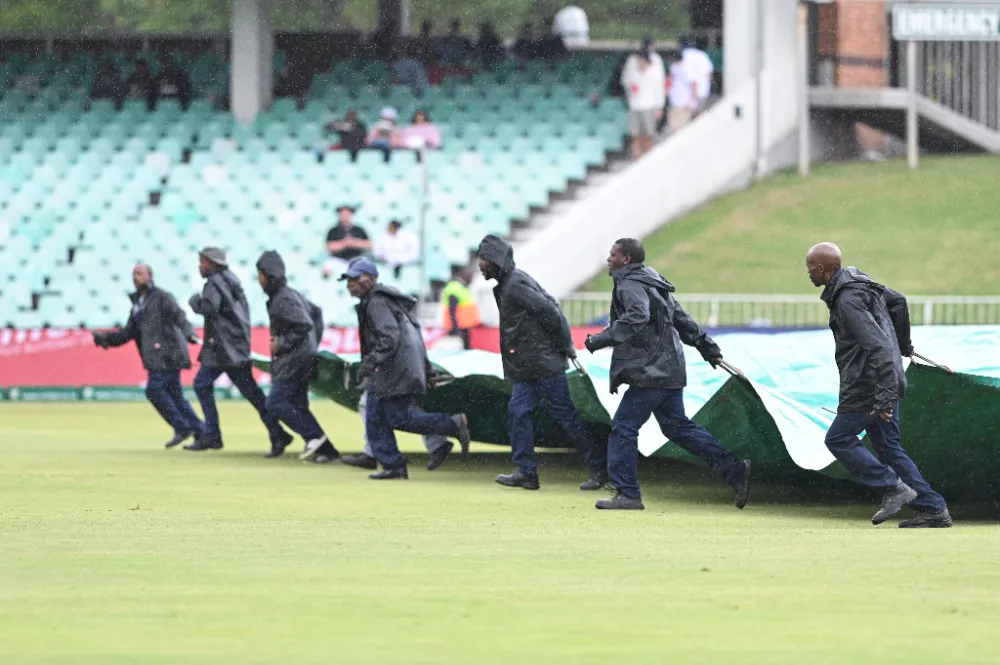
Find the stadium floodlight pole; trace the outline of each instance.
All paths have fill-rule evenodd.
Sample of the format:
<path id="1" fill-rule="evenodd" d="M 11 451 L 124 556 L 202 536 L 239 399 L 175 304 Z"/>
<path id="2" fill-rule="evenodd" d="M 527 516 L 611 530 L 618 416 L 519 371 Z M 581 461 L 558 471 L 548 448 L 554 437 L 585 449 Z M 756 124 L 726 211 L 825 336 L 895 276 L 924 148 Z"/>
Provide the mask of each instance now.
<path id="1" fill-rule="evenodd" d="M 918 140 L 917 93 L 916 54 L 916 42 L 912 39 L 907 41 L 907 113 L 906 132 L 908 165 L 910 169 L 916 169 L 919 163 Z"/>

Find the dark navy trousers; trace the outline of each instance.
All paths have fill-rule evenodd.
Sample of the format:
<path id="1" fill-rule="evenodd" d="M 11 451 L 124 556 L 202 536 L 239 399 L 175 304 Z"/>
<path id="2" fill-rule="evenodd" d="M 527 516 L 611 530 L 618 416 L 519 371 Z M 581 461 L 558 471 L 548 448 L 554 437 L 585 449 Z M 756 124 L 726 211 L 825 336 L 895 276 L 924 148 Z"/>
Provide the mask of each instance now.
<path id="1" fill-rule="evenodd" d="M 180 371 L 150 371 L 148 375 L 145 393 L 148 400 L 162 417 L 174 430 L 178 434 L 193 434 L 201 437 L 203 426 L 190 404 L 184 397 L 180 381 Z"/>

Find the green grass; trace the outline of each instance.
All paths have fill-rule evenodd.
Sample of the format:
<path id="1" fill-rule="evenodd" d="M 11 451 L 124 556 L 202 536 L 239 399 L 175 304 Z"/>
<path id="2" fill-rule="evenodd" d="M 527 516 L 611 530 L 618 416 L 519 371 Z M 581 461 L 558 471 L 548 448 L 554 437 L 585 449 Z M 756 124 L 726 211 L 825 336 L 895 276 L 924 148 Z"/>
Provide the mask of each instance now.
<path id="1" fill-rule="evenodd" d="M 859 266 L 876 279 L 908 294 L 994 295 L 1000 292 L 1000 263 L 993 258 L 1000 233 L 1000 157 L 965 157 L 924 158 L 917 172 L 908 171 L 905 162 L 857 163 L 821 167 L 806 179 L 790 174 L 779 175 L 747 190 L 721 198 L 668 225 L 645 240 L 647 263 L 663 273 L 684 293 L 816 293 L 806 275 L 803 258 L 810 245 L 829 240 L 841 246 L 846 264 Z M 607 291 L 611 286 L 610 278 L 604 273 L 593 280 L 585 290 Z"/>
<path id="2" fill-rule="evenodd" d="M 373 483 L 355 468 L 301 464 L 291 457 L 265 461 L 263 429 L 243 403 L 222 404 L 227 450 L 198 454 L 159 447 L 168 434 L 147 404 L 3 405 L 0 418 L 0 662 L 60 664 L 378 663 L 382 664 L 561 663 L 605 665 L 610 662 L 771 665 L 995 663 L 1000 580 L 998 529 L 991 523 L 963 522 L 950 531 L 909 532 L 867 524 L 875 503 L 803 503 L 783 487 L 759 487 L 746 511 L 736 511 L 725 488 L 688 467 L 645 465 L 647 511 L 633 514 L 600 513 L 591 507 L 595 497 L 575 490 L 580 472 L 568 455 L 549 456 L 537 494 L 497 487 L 491 478 L 509 462 L 498 452 L 474 454 L 466 469 L 456 459 L 430 474 L 414 463 L 410 482 Z M 343 450 L 360 449 L 357 417 L 324 402 L 317 412 Z"/>

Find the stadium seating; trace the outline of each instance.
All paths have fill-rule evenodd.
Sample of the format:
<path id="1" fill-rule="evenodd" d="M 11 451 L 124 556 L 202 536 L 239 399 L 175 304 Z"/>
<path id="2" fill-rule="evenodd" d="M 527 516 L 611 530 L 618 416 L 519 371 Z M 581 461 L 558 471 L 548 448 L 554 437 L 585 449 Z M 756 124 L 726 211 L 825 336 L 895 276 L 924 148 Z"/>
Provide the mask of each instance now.
<path id="1" fill-rule="evenodd" d="M 228 76 L 221 61 L 208 54 L 186 63 L 198 97 L 185 112 L 174 100 L 161 100 L 150 113 L 142 100 L 127 100 L 118 111 L 106 100 L 88 101 L 86 87 L 93 78 L 93 60 L 81 57 L 60 64 L 45 56 L 32 61 L 14 54 L 0 65 L 0 282 L 0 324 L 99 327 L 123 321 L 128 309 L 122 296 L 131 289 L 130 269 L 137 260 L 152 264 L 156 281 L 184 301 L 200 287 L 195 250 L 209 243 L 227 248 L 234 269 L 247 284 L 255 324 L 267 323 L 262 294 L 254 285 L 254 261 L 263 249 L 275 248 L 285 255 L 293 283 L 322 306 L 329 324 L 349 324 L 354 314 L 344 286 L 321 278 L 324 238 L 340 202 L 361 204 L 356 220 L 374 239 L 391 219 L 400 219 L 425 241 L 425 262 L 386 280 L 413 294 L 425 293 L 430 280 L 447 280 L 452 265 L 464 265 L 484 233 L 509 234 L 511 221 L 528 219 L 531 211 L 605 161 L 607 152 L 621 150 L 625 118 L 619 101 L 594 99 L 609 78 L 613 61 L 584 53 L 557 65 L 502 66 L 466 80 L 447 79 L 418 98 L 407 88 L 390 84 L 388 68 L 377 62 L 339 61 L 315 79 L 305 100 L 280 98 L 250 126 L 235 123 L 231 114 L 214 109 L 205 97 Z M 443 149 L 428 154 L 422 165 L 411 151 L 395 151 L 387 163 L 380 152 L 364 151 L 353 164 L 345 152 L 327 152 L 323 125 L 352 107 L 371 125 L 382 106 L 395 106 L 404 126 L 415 108 L 426 109 L 444 137 Z M 30 73 L 40 87 L 33 94 L 13 86 Z"/>

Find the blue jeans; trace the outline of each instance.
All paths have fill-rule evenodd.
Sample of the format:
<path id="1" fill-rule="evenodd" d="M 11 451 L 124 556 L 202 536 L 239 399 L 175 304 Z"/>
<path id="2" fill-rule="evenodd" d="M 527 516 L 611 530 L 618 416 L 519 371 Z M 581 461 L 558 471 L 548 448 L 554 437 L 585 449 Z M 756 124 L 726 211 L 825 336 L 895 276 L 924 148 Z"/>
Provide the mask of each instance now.
<path id="1" fill-rule="evenodd" d="M 221 375 L 226 374 L 244 397 L 256 409 L 267 429 L 272 443 L 280 442 L 284 444 L 290 442 L 292 438 L 280 425 L 277 419 L 266 409 L 266 396 L 254 380 L 250 366 L 217 368 L 201 365 L 194 381 L 194 389 L 202 409 L 205 420 L 205 436 L 209 440 L 222 442 L 218 413 L 215 400 L 214 389 L 215 382 Z"/>
<path id="2" fill-rule="evenodd" d="M 424 435 L 456 436 L 459 428 L 449 415 L 426 412 L 417 405 L 413 396 L 403 396 L 379 398 L 373 391 L 369 391 L 367 396 L 366 413 L 366 435 L 374 456 L 384 469 L 396 469 L 405 467 L 407 461 L 399 451 L 394 431 L 399 430 Z"/>
<path id="3" fill-rule="evenodd" d="M 825 443 L 832 454 L 861 483 L 869 487 L 883 489 L 895 486 L 901 479 L 919 494 L 910 505 L 913 509 L 938 513 L 947 507 L 943 497 L 931 488 L 900 444 L 899 402 L 894 405 L 892 420 L 887 423 L 875 414 L 863 413 L 838 413 L 826 434 Z M 874 456 L 857 436 L 863 431 L 867 431 L 875 452 Z"/>
<path id="4" fill-rule="evenodd" d="M 364 391 L 359 401 L 358 408 L 358 412 L 366 431 L 364 435 L 365 436 L 364 455 L 374 458 L 373 450 L 369 438 L 367 430 L 367 402 L 369 393 Z M 424 435 L 422 439 L 424 446 L 428 453 L 433 453 L 443 446 L 447 445 L 447 441 L 445 437 L 439 434 L 433 434 L 431 435 Z"/>
<path id="5" fill-rule="evenodd" d="M 739 461 L 708 432 L 693 422 L 685 415 L 682 389 L 646 388 L 630 387 L 624 395 L 614 416 L 608 451 L 608 472 L 611 483 L 625 496 L 638 499 L 641 495 L 637 477 L 638 451 L 638 432 L 651 415 L 655 417 L 664 435 L 677 445 L 700 459 L 713 469 L 721 473 L 730 486 L 740 481 L 743 469 Z"/>
<path id="6" fill-rule="evenodd" d="M 538 459 L 534 449 L 533 430 L 533 412 L 539 398 L 543 401 L 551 415 L 565 432 L 582 455 L 592 475 L 605 476 L 607 461 L 603 446 L 597 446 L 592 435 L 571 400 L 567 378 L 565 373 L 537 380 L 514 383 L 508 407 L 509 433 L 514 464 L 526 475 L 535 476 L 538 470 Z"/>
<path id="7" fill-rule="evenodd" d="M 148 376 L 145 394 L 149 401 L 163 418 L 174 430 L 176 434 L 193 434 L 200 437 L 203 430 L 203 425 L 189 403 L 184 397 L 180 381 L 180 371 L 150 371 Z"/>
<path id="8" fill-rule="evenodd" d="M 308 382 L 304 381 L 273 381 L 266 399 L 266 407 L 268 412 L 282 421 L 297 434 L 307 441 L 323 438 L 324 434 L 322 428 L 309 409 Z"/>

